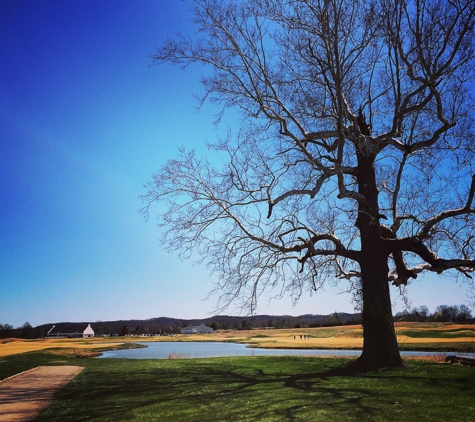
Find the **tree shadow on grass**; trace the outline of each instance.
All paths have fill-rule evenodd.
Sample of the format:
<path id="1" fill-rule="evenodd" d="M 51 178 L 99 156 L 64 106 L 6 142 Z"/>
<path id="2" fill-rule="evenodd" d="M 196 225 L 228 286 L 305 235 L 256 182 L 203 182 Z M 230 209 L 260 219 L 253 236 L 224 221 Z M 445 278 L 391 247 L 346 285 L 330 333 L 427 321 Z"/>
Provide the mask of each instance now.
<path id="1" fill-rule="evenodd" d="M 64 390 L 58 395 L 57 401 L 40 415 L 38 421 L 133 420 L 187 421 L 252 420 L 292 421 L 297 420 L 400 420 L 407 408 L 397 405 L 401 402 L 409 402 L 416 390 L 418 396 L 411 412 L 418 412 L 419 420 L 429 420 L 424 418 L 423 409 L 417 409 L 417 399 L 421 402 L 434 394 L 434 389 L 445 390 L 449 385 L 452 391 L 473 396 L 475 388 L 475 377 L 455 380 L 451 377 L 421 371 L 409 374 L 403 370 L 354 375 L 345 374 L 345 367 L 336 365 L 333 361 L 309 359 L 294 366 L 295 359 L 278 358 L 268 359 L 251 358 L 235 360 L 193 360 L 135 365 L 132 361 L 120 368 L 102 371 L 100 365 L 86 369 Z"/>

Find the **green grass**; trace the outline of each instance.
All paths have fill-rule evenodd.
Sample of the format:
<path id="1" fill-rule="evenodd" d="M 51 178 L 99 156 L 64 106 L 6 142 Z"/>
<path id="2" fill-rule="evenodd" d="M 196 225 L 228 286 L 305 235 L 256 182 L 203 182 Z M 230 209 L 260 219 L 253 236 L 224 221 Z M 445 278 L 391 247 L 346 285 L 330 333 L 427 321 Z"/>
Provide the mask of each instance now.
<path id="1" fill-rule="evenodd" d="M 440 330 L 403 330 L 397 333 L 400 335 L 403 335 L 414 338 L 451 338 L 470 337 L 475 339 L 475 330 L 471 329 L 461 328 L 460 329 Z"/>
<path id="2" fill-rule="evenodd" d="M 350 376 L 337 375 L 333 372 L 345 361 L 338 359 L 287 357 L 248 357 L 172 360 L 78 359 L 71 356 L 42 352 L 36 352 L 2 358 L 0 362 L 0 378 L 14 368 L 23 370 L 42 364 L 72 364 L 86 366 L 84 370 L 64 389 L 58 394 L 55 402 L 40 414 L 38 421 L 293 421 L 475 421 L 475 368 L 451 365 L 411 361 L 409 369 L 384 371 Z"/>

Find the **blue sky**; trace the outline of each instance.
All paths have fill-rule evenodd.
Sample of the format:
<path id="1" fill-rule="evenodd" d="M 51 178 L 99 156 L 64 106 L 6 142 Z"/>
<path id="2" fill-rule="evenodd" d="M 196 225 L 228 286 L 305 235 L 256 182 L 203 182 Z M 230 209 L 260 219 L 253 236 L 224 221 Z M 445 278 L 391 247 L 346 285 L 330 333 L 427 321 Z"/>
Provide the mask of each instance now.
<path id="1" fill-rule="evenodd" d="M 1 0 L 0 5 L 0 322 L 18 326 L 27 321 L 34 325 L 65 321 L 88 321 L 159 317 L 204 318 L 213 314 L 215 299 L 203 300 L 211 289 L 213 279 L 205 269 L 166 253 L 159 245 L 159 233 L 153 218 L 147 222 L 136 212 L 143 206 L 139 198 L 151 176 L 167 159 L 175 157 L 181 145 L 206 155 L 205 143 L 237 124 L 230 118 L 215 130 L 212 124 L 214 109 L 208 104 L 198 113 L 193 95 L 200 92 L 198 68 L 182 71 L 167 65 L 151 66 L 150 56 L 167 38 L 178 31 L 192 33 L 188 10 L 189 3 L 178 0 L 133 1 L 117 0 Z M 269 303 L 264 297 L 258 313 L 298 315 L 308 313 L 352 312 L 351 297 L 329 287 L 324 293 L 304 297 L 295 308 L 287 298 Z M 432 312 L 437 305 L 466 303 L 466 289 L 450 281 L 429 276 L 422 282 L 416 281 L 409 289 L 413 306 L 427 305 Z"/>

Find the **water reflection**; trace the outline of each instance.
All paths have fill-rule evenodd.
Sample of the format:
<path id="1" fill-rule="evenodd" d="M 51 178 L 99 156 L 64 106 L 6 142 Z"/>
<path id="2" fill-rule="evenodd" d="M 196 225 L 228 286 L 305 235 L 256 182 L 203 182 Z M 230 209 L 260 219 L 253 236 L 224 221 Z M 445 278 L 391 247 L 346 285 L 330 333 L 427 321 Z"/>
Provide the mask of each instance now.
<path id="1" fill-rule="evenodd" d="M 151 359 L 188 358 L 198 358 L 242 356 L 334 356 L 360 356 L 361 350 L 309 350 L 287 349 L 267 349 L 249 348 L 242 344 L 231 343 L 209 342 L 141 342 L 140 344 L 147 346 L 147 348 L 134 349 L 111 351 L 104 352 L 101 358 Z M 442 352 L 401 352 L 402 355 L 411 356 L 425 355 L 440 356 L 453 355 L 453 352 L 448 353 Z M 463 354 L 456 354 L 475 357 L 475 353 Z"/>

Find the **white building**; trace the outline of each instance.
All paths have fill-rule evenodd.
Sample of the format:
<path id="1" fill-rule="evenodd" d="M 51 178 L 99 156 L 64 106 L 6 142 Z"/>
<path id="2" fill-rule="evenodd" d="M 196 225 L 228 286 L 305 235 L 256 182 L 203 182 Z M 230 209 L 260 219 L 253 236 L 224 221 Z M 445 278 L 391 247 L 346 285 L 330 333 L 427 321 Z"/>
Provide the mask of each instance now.
<path id="1" fill-rule="evenodd" d="M 202 324 L 198 326 L 188 326 L 181 329 L 181 334 L 197 334 L 201 333 L 208 334 L 212 334 L 214 330 L 211 328 Z"/>
<path id="2" fill-rule="evenodd" d="M 93 338 L 94 336 L 94 332 L 89 323 L 88 326 L 84 331 L 83 334 L 83 338 Z"/>

